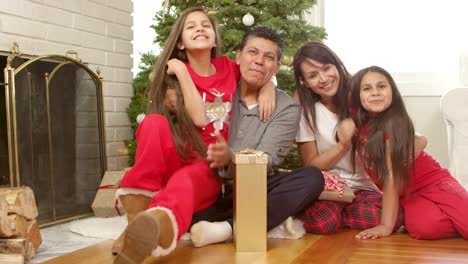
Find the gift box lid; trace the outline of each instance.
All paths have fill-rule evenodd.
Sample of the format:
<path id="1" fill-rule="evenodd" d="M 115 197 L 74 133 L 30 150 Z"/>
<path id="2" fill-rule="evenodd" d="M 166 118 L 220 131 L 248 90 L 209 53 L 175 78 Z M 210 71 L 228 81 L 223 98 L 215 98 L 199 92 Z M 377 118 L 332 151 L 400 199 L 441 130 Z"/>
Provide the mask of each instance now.
<path id="1" fill-rule="evenodd" d="M 240 151 L 234 153 L 233 163 L 238 164 L 264 164 L 268 163 L 268 156 L 265 152 L 257 150 L 248 149 Z"/>

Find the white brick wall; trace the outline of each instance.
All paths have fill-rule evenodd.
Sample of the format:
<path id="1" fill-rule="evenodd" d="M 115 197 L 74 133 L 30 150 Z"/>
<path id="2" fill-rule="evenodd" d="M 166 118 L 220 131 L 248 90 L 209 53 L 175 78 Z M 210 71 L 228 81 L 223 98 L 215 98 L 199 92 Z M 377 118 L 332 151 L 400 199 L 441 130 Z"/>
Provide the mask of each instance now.
<path id="1" fill-rule="evenodd" d="M 132 79 L 132 61 L 131 57 L 133 33 L 131 28 L 133 24 L 131 13 L 133 12 L 133 0 L 0 0 L 0 52 L 6 52 L 10 50 L 13 42 L 17 42 L 22 53 L 30 55 L 63 54 L 69 50 L 77 51 L 81 60 L 94 70 L 99 66 L 103 80 L 104 108 L 105 109 L 108 164 L 108 170 L 119 170 L 127 166 L 128 154 L 123 141 L 133 137 L 126 111 L 127 106 L 133 93 L 131 85 Z M 81 125 L 85 126 L 86 118 Z"/>

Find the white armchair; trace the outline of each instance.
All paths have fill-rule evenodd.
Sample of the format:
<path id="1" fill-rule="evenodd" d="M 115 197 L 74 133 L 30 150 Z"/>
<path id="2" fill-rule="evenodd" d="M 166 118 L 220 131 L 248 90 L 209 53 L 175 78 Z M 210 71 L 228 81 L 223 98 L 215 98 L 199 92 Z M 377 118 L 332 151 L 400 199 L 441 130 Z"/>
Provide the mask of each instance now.
<path id="1" fill-rule="evenodd" d="M 468 190 L 468 88 L 457 88 L 446 93 L 441 100 L 441 110 L 447 126 L 448 146 L 449 169 L 453 176 Z"/>

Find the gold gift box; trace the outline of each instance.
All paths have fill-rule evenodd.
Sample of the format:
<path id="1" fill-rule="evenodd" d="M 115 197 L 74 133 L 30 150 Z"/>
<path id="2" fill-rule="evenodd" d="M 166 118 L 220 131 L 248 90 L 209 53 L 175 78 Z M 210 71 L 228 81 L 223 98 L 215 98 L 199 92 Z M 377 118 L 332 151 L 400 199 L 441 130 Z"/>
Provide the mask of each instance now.
<path id="1" fill-rule="evenodd" d="M 346 202 L 351 203 L 355 197 L 354 193 L 351 188 L 348 185 L 343 191 L 343 192 L 340 197 L 340 195 L 338 191 L 322 191 L 322 192 L 318 198 L 320 200 L 325 200 L 341 202 Z"/>
<path id="2" fill-rule="evenodd" d="M 102 179 L 101 183 L 91 207 L 96 217 L 102 217 L 104 218 L 118 216 L 119 212 L 122 216 L 125 212 L 125 211 L 121 203 L 119 202 L 116 203 L 115 193 L 119 187 L 119 183 L 125 174 L 130 168 L 128 168 L 118 171 L 106 171 Z"/>
<path id="3" fill-rule="evenodd" d="M 235 153 L 233 160 L 234 166 L 234 240 L 237 252 L 266 252 L 267 248 L 267 171 L 268 155 L 259 151 L 247 150 Z"/>

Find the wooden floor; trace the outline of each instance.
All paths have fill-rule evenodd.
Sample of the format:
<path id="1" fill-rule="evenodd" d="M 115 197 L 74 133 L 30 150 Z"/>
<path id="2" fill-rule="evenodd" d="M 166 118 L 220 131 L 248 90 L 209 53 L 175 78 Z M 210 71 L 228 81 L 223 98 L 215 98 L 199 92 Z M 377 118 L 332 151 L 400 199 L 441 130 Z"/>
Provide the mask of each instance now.
<path id="1" fill-rule="evenodd" d="M 236 253 L 233 244 L 217 244 L 195 249 L 189 241 L 181 241 L 175 252 L 169 256 L 157 259 L 147 258 L 144 263 L 193 263 L 197 264 L 208 263 L 237 263 L 242 264 L 253 263 L 257 264 L 272 263 L 276 264 L 295 263 L 357 263 L 361 264 L 370 263 L 384 264 L 389 263 L 422 263 L 426 264 L 439 263 L 443 264 L 456 263 L 468 263 L 468 241 L 458 238 L 433 241 L 413 240 L 406 234 L 397 234 L 390 237 L 374 240 L 358 240 L 353 237 L 358 232 L 354 230 L 345 230 L 338 234 L 328 236 L 308 235 L 298 240 L 291 240 L 269 239 L 268 244 L 268 251 L 264 253 Z M 113 241 L 109 240 L 44 262 L 44 264 L 73 264 L 77 263 L 98 264 L 112 263 L 114 257 L 109 253 Z"/>

